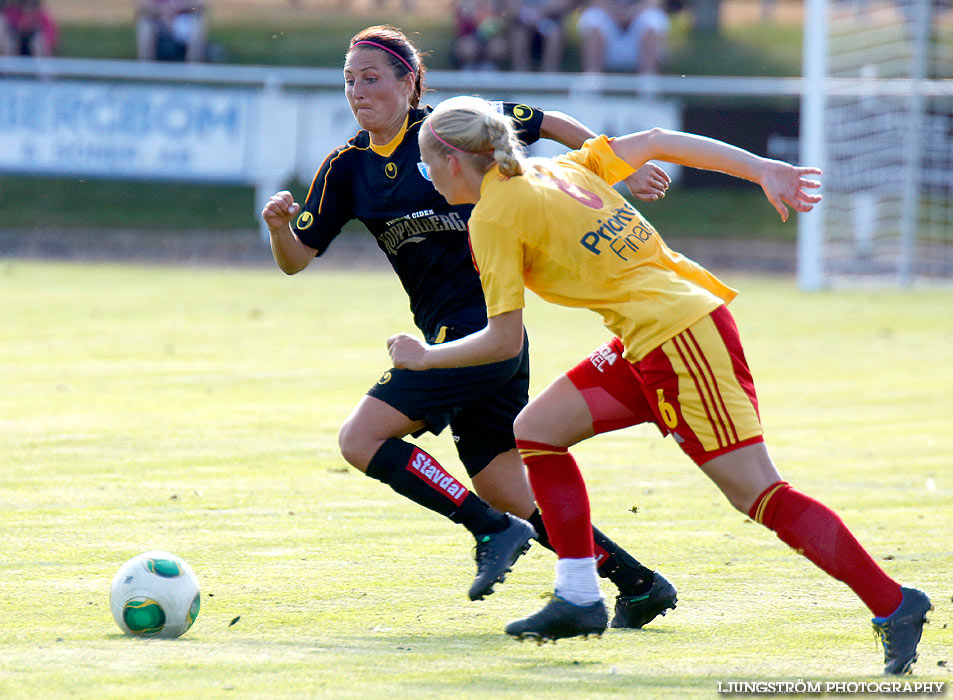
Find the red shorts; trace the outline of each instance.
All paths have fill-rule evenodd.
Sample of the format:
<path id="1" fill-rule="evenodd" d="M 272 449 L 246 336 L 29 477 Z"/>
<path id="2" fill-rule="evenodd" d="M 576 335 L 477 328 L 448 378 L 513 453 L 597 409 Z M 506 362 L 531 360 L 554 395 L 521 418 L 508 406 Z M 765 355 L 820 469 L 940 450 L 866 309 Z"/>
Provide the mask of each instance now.
<path id="1" fill-rule="evenodd" d="M 736 325 L 727 307 L 721 306 L 635 363 L 623 359 L 623 346 L 619 337 L 602 345 L 566 374 L 584 397 L 592 417 L 594 433 L 598 434 L 648 422 L 654 423 L 664 435 L 671 434 L 683 451 L 699 465 L 717 456 L 763 440 L 755 389 L 744 355 Z"/>

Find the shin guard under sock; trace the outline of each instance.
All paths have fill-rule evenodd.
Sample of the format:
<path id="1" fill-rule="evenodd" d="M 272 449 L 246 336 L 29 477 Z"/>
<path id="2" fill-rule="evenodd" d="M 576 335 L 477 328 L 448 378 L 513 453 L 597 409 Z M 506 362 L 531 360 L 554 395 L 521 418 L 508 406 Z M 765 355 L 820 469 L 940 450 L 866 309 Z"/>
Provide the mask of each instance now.
<path id="1" fill-rule="evenodd" d="M 446 472 L 434 458 L 412 444 L 396 438 L 390 438 L 384 442 L 369 463 L 366 475 L 388 485 L 396 492 L 421 506 L 440 514 L 462 525 L 475 535 L 498 532 L 506 528 L 509 522 L 505 515 L 494 509 L 468 490 L 452 476 Z"/>
<path id="2" fill-rule="evenodd" d="M 565 448 L 517 439 L 517 446 L 526 468 L 549 540 L 559 558 L 581 559 L 594 556 L 589 503 L 585 484 L 574 459 Z"/>
<path id="3" fill-rule="evenodd" d="M 781 540 L 803 555 L 828 574 L 848 585 L 877 617 L 888 617 L 902 602 L 902 594 L 899 584 L 887 575 L 860 544 L 839 517 L 831 509 L 794 489 L 786 482 L 780 481 L 767 488 L 754 503 L 749 514 L 755 521 L 774 531 Z"/>

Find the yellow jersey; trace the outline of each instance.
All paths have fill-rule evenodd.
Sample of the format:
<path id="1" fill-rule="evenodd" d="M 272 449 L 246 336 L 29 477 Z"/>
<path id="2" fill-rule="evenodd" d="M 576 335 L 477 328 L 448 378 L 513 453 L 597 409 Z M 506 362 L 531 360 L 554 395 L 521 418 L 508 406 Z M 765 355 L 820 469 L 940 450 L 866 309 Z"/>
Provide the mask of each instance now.
<path id="1" fill-rule="evenodd" d="M 611 186 L 633 173 L 633 168 L 614 154 L 605 135 L 588 140 L 580 149 L 552 159 L 531 159 L 524 175 L 505 179 L 495 166 L 483 178 L 480 198 L 469 220 L 471 244 L 491 317 L 524 307 L 524 286 L 546 300 L 563 306 L 588 308 L 602 316 L 605 326 L 623 341 L 626 359 L 633 363 L 738 294 L 701 266 L 668 248 L 652 225 Z"/>

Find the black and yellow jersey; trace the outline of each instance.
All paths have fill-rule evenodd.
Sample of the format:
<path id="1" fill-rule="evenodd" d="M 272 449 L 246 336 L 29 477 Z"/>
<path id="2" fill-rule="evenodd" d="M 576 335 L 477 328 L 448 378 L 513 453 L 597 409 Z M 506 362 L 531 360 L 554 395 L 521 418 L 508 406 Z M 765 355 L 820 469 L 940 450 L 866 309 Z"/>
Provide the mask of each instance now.
<path id="1" fill-rule="evenodd" d="M 437 340 L 442 327 L 466 328 L 469 334 L 486 324 L 486 309 L 479 277 L 473 265 L 468 238 L 467 224 L 473 205 L 452 206 L 436 191 L 421 161 L 417 138 L 421 123 L 432 109 L 411 109 L 404 126 L 392 142 L 384 146 L 371 145 L 369 133 L 364 130 L 328 155 L 316 174 L 303 207 L 292 227 L 302 242 L 322 254 L 349 220 L 358 219 L 365 225 L 389 260 L 408 295 L 415 323 L 430 343 Z M 539 110 L 517 104 L 498 103 L 499 110 L 513 118 L 521 140 L 528 145 L 539 139 L 543 113 Z"/>

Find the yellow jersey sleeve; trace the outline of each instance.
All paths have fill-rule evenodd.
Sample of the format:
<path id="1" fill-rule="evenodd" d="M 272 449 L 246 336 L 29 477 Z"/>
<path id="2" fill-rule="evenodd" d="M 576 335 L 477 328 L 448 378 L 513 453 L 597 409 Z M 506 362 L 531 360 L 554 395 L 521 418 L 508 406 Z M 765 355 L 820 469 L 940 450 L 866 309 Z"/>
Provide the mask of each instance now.
<path id="1" fill-rule="evenodd" d="M 579 164 L 591 171 L 608 183 L 614 185 L 635 172 L 634 168 L 615 154 L 611 147 L 609 138 L 603 134 L 586 141 L 581 148 L 560 156 L 554 159 L 558 162 L 562 159 Z"/>

